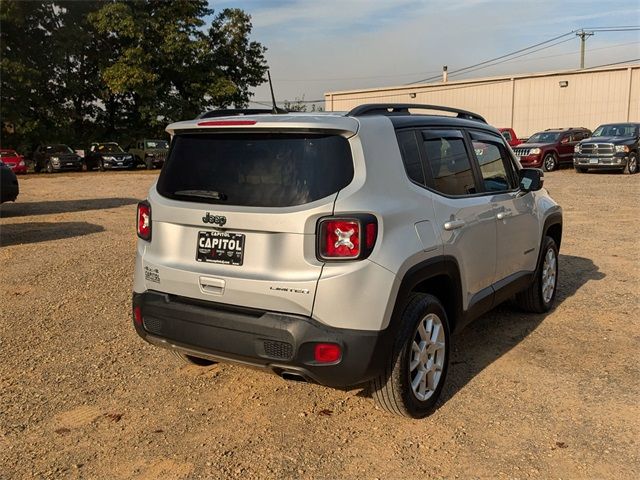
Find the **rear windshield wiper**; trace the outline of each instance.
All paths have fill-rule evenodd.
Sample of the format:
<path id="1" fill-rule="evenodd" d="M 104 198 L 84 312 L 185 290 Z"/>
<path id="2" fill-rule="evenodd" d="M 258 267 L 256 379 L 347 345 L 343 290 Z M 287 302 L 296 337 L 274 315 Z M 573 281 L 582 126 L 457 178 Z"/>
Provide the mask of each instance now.
<path id="1" fill-rule="evenodd" d="M 208 190 L 180 190 L 174 192 L 174 195 L 205 198 L 225 201 L 227 199 L 227 195 L 221 192 Z"/>

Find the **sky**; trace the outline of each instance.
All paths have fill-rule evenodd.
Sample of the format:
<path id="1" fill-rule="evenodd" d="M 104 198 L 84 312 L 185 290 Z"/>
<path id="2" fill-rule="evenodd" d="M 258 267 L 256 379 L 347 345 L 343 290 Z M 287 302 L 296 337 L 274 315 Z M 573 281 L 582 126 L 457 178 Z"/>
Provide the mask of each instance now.
<path id="1" fill-rule="evenodd" d="M 448 65 L 449 72 L 494 58 L 582 28 L 625 26 L 640 26 L 640 0 L 563 0 L 395 0 L 254 0 L 218 1 L 210 0 L 210 5 L 216 12 L 226 8 L 240 8 L 251 15 L 253 27 L 251 38 L 267 47 L 266 58 L 271 71 L 277 101 L 302 99 L 309 101 L 323 99 L 324 92 L 401 85 L 442 74 L 442 65 Z M 581 40 L 573 34 L 537 48 L 552 46 L 498 65 L 450 76 L 449 80 L 579 68 Z M 589 67 L 640 58 L 640 30 L 623 32 L 597 32 L 587 39 L 585 66 Z M 254 89 L 256 101 L 269 101 L 270 96 L 267 84 Z"/>

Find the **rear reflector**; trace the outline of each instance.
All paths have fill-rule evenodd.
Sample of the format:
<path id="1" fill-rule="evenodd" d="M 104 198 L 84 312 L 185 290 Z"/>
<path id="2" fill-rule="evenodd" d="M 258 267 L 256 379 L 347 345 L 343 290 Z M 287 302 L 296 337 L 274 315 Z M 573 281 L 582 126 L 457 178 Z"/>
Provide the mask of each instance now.
<path id="1" fill-rule="evenodd" d="M 139 306 L 135 306 L 133 310 L 134 316 L 134 321 L 136 325 L 141 326 L 142 326 L 142 318 L 141 307 Z"/>
<path id="2" fill-rule="evenodd" d="M 137 233 L 138 237 L 144 240 L 149 241 L 151 240 L 151 207 L 149 203 L 145 201 L 138 203 L 137 210 Z"/>
<path id="3" fill-rule="evenodd" d="M 314 352 L 314 358 L 316 362 L 321 363 L 335 363 L 341 359 L 341 349 L 340 345 L 331 343 L 319 343 L 315 345 Z"/>
<path id="4" fill-rule="evenodd" d="M 199 122 L 197 126 L 244 126 L 255 125 L 257 122 L 253 120 L 220 120 L 216 121 L 209 121 Z"/>

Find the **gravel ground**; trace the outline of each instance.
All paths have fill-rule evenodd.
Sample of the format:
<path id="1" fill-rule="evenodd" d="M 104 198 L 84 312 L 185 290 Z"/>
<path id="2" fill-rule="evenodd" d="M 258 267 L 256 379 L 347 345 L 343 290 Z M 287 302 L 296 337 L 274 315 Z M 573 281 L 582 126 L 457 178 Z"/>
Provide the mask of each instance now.
<path id="1" fill-rule="evenodd" d="M 155 172 L 117 172 L 21 176 L 18 202 L 0 207 L 0 389 L 0 478 L 105 478 L 120 479 L 260 478 L 640 478 L 639 260 L 639 221 L 640 175 L 579 174 L 567 169 L 547 175 L 547 187 L 564 208 L 565 220 L 557 309 L 547 315 L 522 314 L 505 305 L 482 317 L 456 338 L 449 377 L 439 409 L 427 419 L 414 421 L 393 417 L 376 408 L 364 390 L 343 391 L 287 381 L 263 372 L 222 364 L 205 369 L 177 364 L 167 352 L 147 345 L 135 333 L 129 316 L 135 242 L 134 223 L 136 201 L 145 197 Z"/>

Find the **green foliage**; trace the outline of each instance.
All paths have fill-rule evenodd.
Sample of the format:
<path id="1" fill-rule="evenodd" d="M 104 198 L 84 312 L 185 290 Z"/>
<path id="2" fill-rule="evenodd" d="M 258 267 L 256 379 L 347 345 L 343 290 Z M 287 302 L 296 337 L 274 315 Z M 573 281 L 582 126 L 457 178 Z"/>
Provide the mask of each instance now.
<path id="1" fill-rule="evenodd" d="M 126 143 L 138 137 L 158 137 L 168 122 L 194 117 L 206 109 L 232 106 L 245 107 L 251 96 L 249 89 L 262 83 L 266 74 L 265 47 L 250 39 L 252 27 L 249 15 L 238 9 L 225 9 L 216 14 L 210 9 L 206 0 L 135 0 L 77 1 L 71 0 L 37 1 L 1 0 L 0 5 L 0 39 L 2 51 L 0 62 L 1 91 L 0 120 L 14 127 L 14 132 L 3 128 L 1 142 L 5 147 L 16 147 L 26 154 L 40 142 L 64 142 L 78 148 L 97 140 L 114 140 Z"/>

